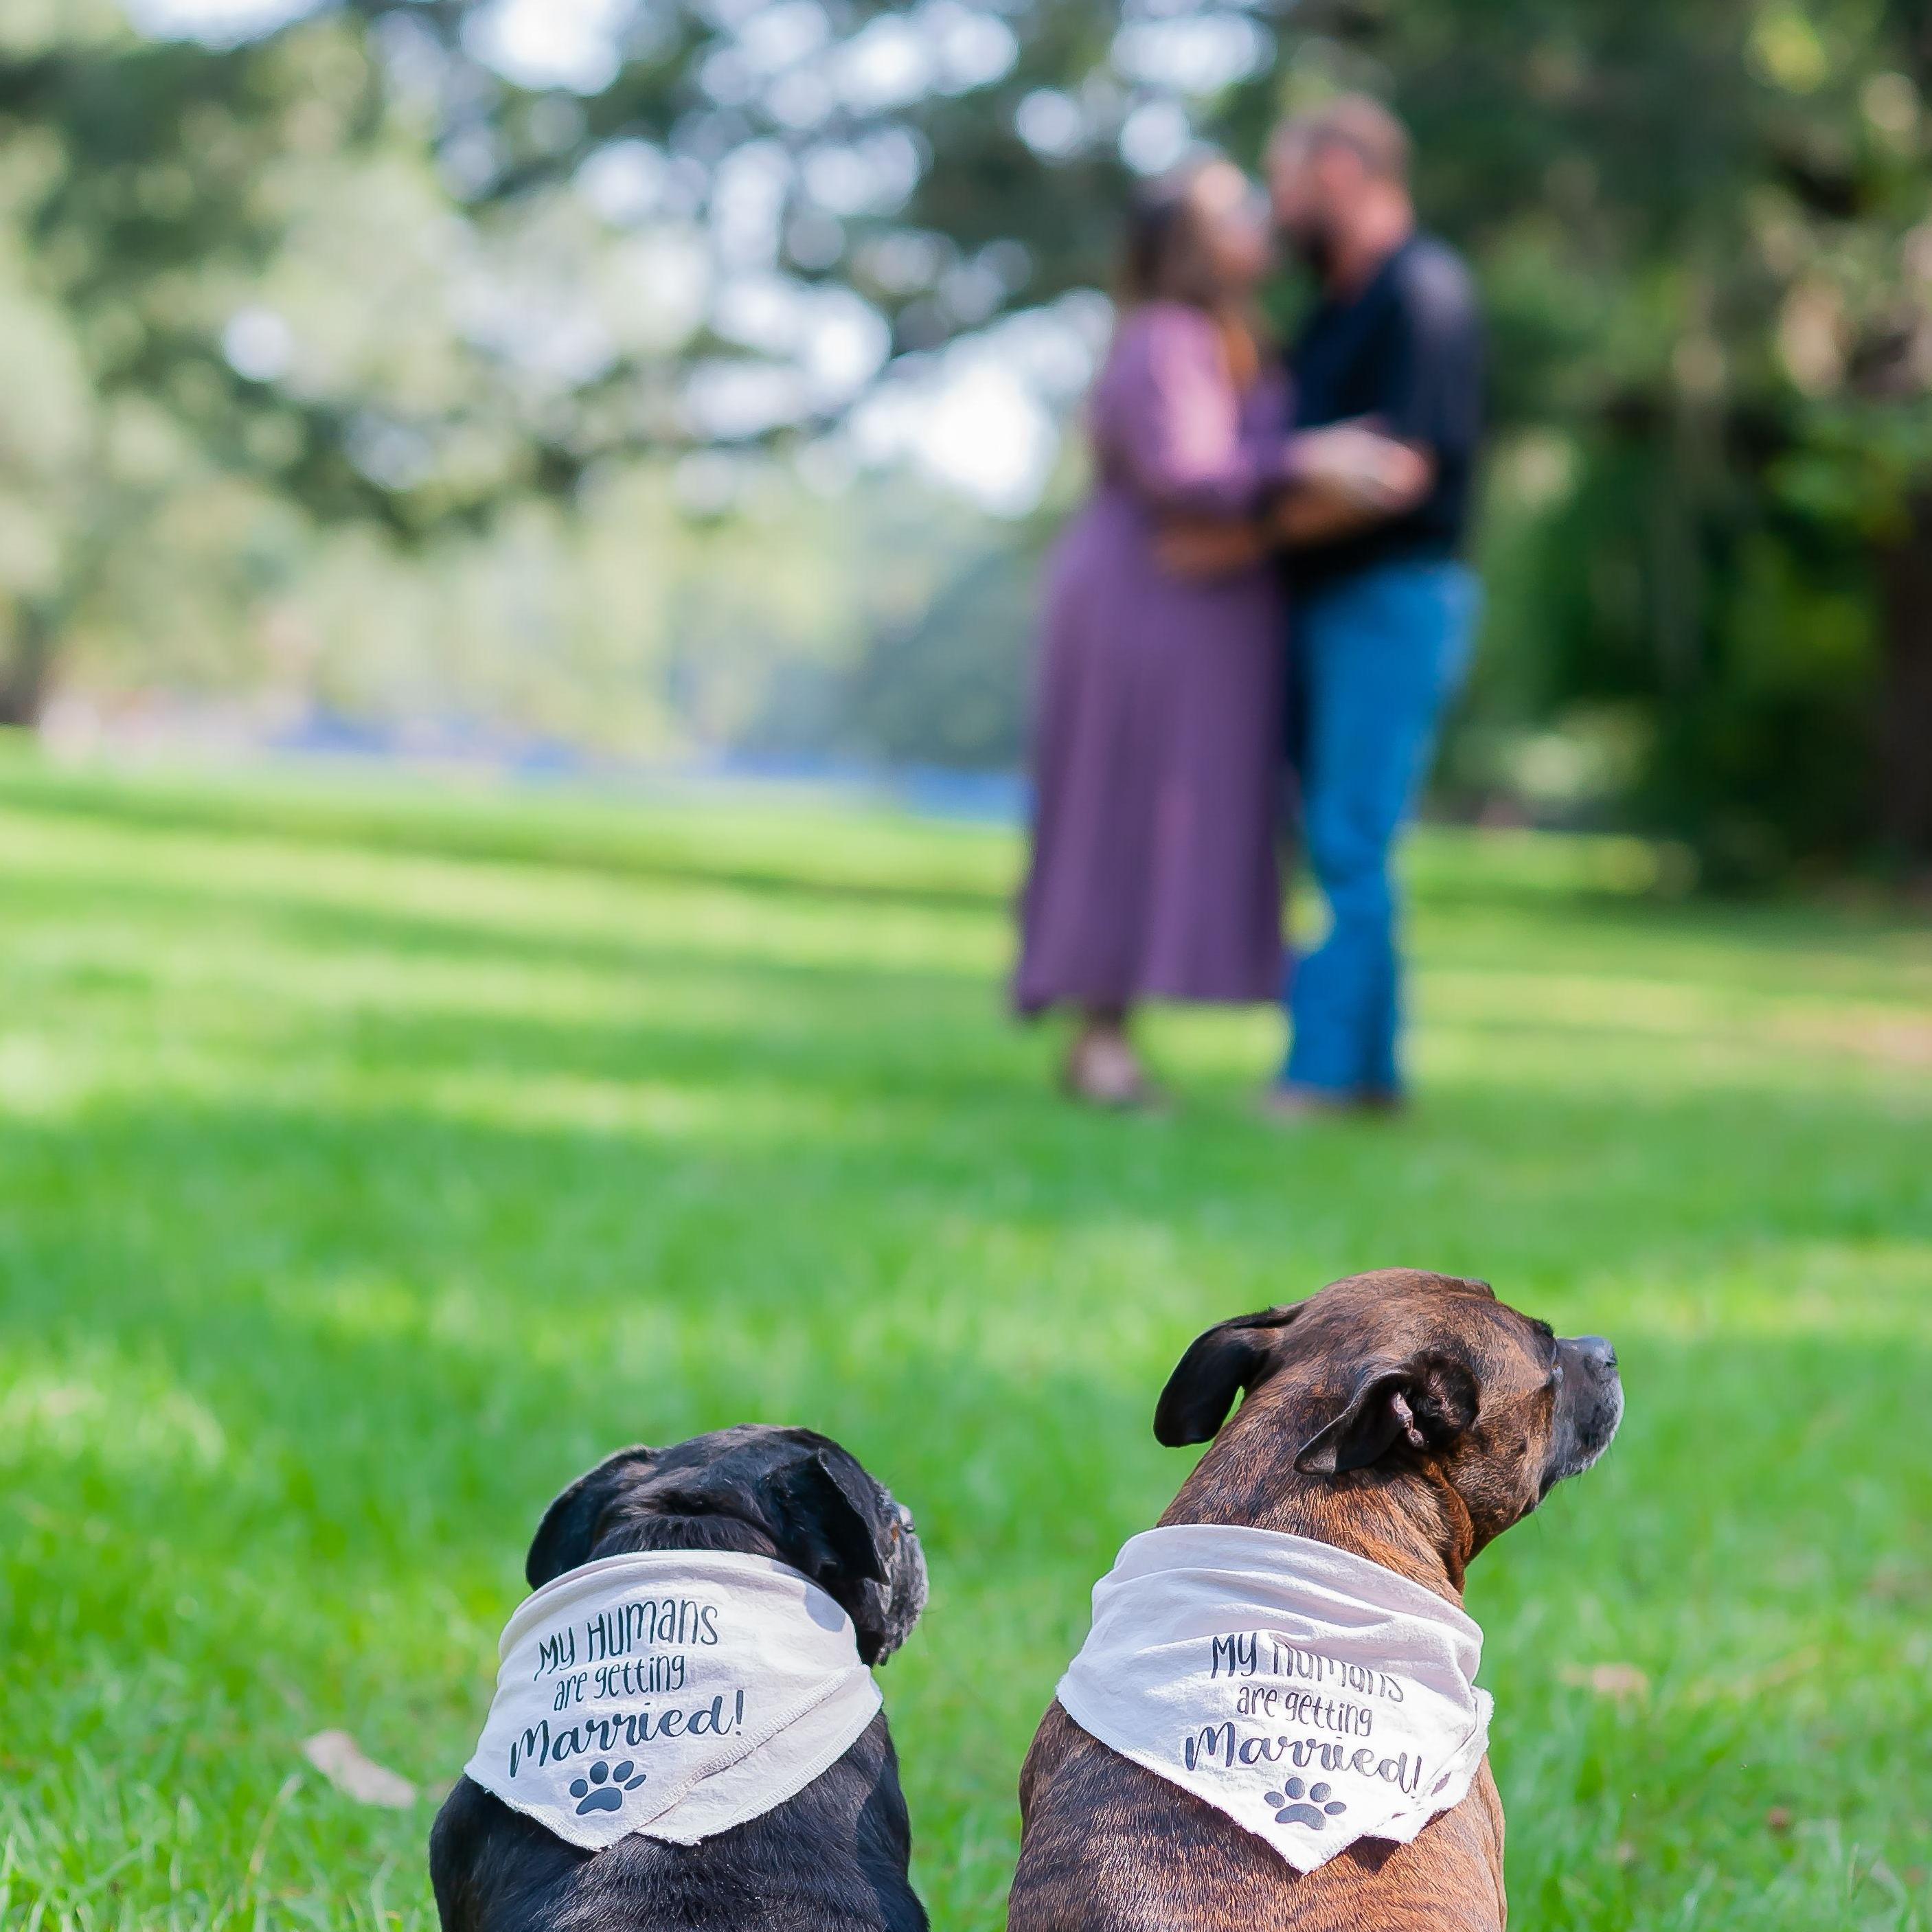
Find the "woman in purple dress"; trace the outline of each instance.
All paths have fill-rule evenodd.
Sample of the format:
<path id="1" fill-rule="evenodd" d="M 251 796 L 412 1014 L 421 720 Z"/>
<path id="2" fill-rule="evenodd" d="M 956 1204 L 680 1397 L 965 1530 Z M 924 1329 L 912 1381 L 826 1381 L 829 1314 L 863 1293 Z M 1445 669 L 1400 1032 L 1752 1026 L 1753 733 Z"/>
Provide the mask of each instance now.
<path id="1" fill-rule="evenodd" d="M 1118 331 L 1090 404 L 1097 488 L 1058 547 L 1048 576 L 1035 728 L 1036 814 L 1013 998 L 1022 1014 L 1068 1005 L 1081 1016 L 1064 1076 L 1070 1094 L 1102 1105 L 1132 1105 L 1148 1096 L 1127 1023 L 1142 1000 L 1272 1003 L 1282 980 L 1280 893 L 1275 848 L 1286 619 L 1277 570 L 1262 557 L 1206 580 L 1163 569 L 1156 554 L 1162 530 L 1177 523 L 1250 525 L 1287 481 L 1290 443 L 1285 384 L 1260 351 L 1248 310 L 1270 258 L 1266 222 L 1244 176 L 1228 163 L 1210 160 L 1161 185 L 1137 209 L 1130 228 Z"/>

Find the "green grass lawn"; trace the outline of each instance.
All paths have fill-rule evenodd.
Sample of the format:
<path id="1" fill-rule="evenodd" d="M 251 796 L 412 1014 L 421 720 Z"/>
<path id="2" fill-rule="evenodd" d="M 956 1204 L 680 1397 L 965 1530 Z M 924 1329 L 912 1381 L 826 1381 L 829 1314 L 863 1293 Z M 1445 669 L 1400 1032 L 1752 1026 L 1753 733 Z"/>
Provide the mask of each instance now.
<path id="1" fill-rule="evenodd" d="M 1476 1566 L 1516 1923 L 1527 1928 L 1932 1928 L 1932 937 L 1847 911 L 1668 908 L 1633 893 L 1642 857 L 1625 848 L 1432 834 L 1417 851 L 1420 1108 L 1406 1121 L 1280 1136 L 1248 1118 L 1246 1100 L 1279 1044 L 1268 1014 L 1161 1016 L 1149 1037 L 1180 1105 L 1160 1120 L 1083 1118 L 1049 1096 L 1054 1035 L 1002 1017 L 1013 841 L 874 816 L 251 780 L 204 783 L 56 774 L 16 750 L 0 766 L 0 1924 L 17 1928 L 428 1925 L 428 1826 L 475 1738 L 530 1531 L 552 1492 L 610 1448 L 749 1420 L 807 1423 L 841 1438 L 916 1511 L 934 1582 L 929 1615 L 883 1678 L 914 1808 L 916 1880 L 945 1932 L 997 1926 L 1016 1839 L 1016 1768 L 1118 1544 L 1154 1519 L 1188 1467 L 1150 1438 L 1154 1397 L 1185 1342 L 1209 1321 L 1391 1263 L 1482 1274 L 1528 1310 L 1618 1343 L 1630 1410 L 1612 1454 Z M 304 1765 L 299 1741 L 338 1726 L 424 1790 L 412 1812 L 360 1808 Z"/>

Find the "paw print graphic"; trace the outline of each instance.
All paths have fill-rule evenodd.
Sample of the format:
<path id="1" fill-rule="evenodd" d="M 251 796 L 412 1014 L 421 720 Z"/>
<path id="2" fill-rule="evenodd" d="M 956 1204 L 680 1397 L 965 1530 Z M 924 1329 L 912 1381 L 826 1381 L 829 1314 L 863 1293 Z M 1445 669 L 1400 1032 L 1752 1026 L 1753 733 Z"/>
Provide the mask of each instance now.
<path id="1" fill-rule="evenodd" d="M 577 1815 L 583 1816 L 595 1811 L 618 1811 L 622 1808 L 625 1793 L 645 1782 L 646 1774 L 628 1760 L 613 1768 L 601 1760 L 591 1766 L 587 1777 L 573 1780 L 568 1790 L 579 1801 L 575 1808 Z"/>
<path id="2" fill-rule="evenodd" d="M 1331 1798 L 1331 1786 L 1324 1781 L 1307 1786 L 1298 1777 L 1286 1779 L 1281 1791 L 1264 1793 L 1264 1802 L 1276 1809 L 1276 1822 L 1297 1822 L 1316 1830 L 1324 1829 L 1328 1818 L 1342 1814 L 1348 1808 L 1344 1802 Z"/>

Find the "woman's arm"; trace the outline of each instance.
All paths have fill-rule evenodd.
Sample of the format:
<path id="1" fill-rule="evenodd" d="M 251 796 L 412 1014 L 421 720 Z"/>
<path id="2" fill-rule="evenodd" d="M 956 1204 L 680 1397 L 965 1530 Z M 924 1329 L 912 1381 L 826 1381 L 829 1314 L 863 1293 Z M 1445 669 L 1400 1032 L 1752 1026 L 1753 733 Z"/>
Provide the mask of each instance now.
<path id="1" fill-rule="evenodd" d="M 1177 304 L 1152 304 L 1131 317 L 1107 386 L 1111 412 L 1106 440 L 1131 488 L 1166 518 L 1232 523 L 1256 519 L 1288 474 L 1289 443 L 1286 436 L 1271 446 L 1242 436 L 1240 398 L 1231 376 L 1220 330 L 1210 316 Z"/>

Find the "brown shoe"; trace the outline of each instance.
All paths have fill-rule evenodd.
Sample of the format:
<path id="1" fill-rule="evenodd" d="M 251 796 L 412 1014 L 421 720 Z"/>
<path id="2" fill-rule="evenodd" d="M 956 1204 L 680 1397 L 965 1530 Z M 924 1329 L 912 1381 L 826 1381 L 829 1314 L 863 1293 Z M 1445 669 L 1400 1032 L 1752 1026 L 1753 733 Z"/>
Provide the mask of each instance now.
<path id="1" fill-rule="evenodd" d="M 1407 1113 L 1410 1103 L 1407 1094 L 1400 1088 L 1375 1088 L 1362 1090 L 1355 1098 L 1354 1105 L 1358 1112 L 1386 1118 L 1397 1116 Z"/>
<path id="2" fill-rule="evenodd" d="M 1301 1084 L 1275 1082 L 1265 1088 L 1257 1099 L 1256 1108 L 1262 1118 L 1277 1126 L 1298 1126 L 1321 1120 L 1368 1115 L 1385 1118 L 1402 1112 L 1406 1102 L 1399 1092 L 1380 1089 L 1348 1094 Z"/>
<path id="3" fill-rule="evenodd" d="M 1348 1111 L 1348 1102 L 1324 1090 L 1297 1084 L 1271 1082 L 1256 1097 L 1256 1110 L 1262 1119 L 1281 1126 L 1300 1126 L 1319 1120 L 1346 1114 Z"/>

